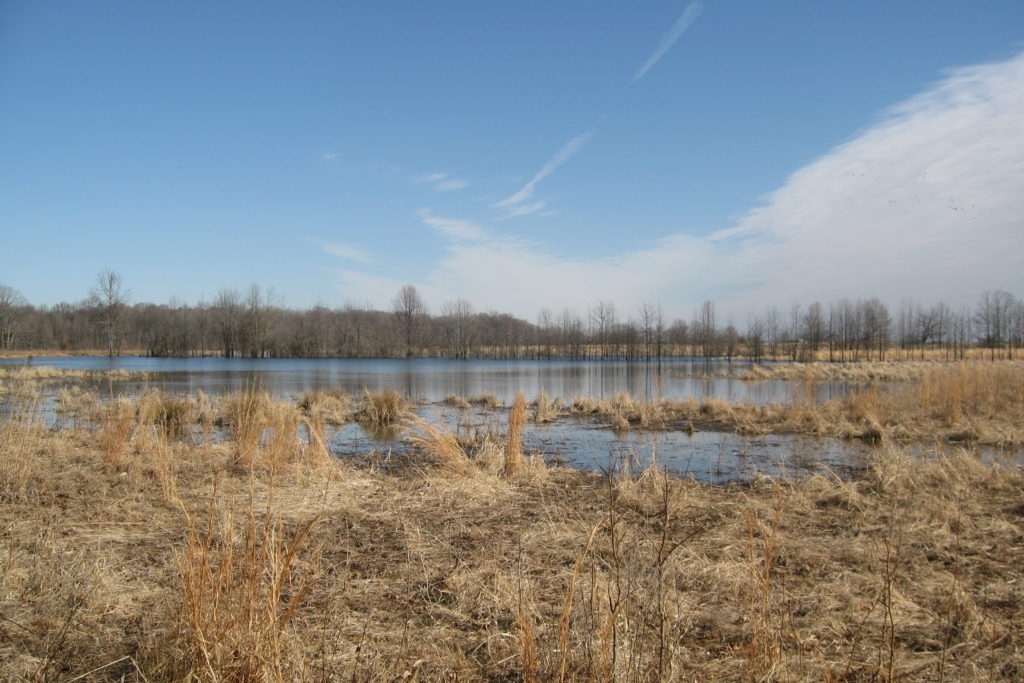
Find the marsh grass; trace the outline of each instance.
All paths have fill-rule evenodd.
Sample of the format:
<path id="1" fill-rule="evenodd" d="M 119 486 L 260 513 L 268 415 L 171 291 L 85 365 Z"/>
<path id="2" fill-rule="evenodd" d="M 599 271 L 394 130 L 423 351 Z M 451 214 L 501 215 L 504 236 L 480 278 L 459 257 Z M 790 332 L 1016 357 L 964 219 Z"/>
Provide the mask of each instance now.
<path id="1" fill-rule="evenodd" d="M 355 419 L 356 400 L 343 389 L 331 391 L 320 390 L 306 392 L 299 397 L 298 405 L 305 415 L 318 422 L 329 425 L 343 425 Z"/>
<path id="2" fill-rule="evenodd" d="M 930 460 L 915 458 L 894 439 L 883 440 L 857 478 L 845 480 L 827 472 L 800 480 L 757 478 L 743 485 L 711 486 L 669 476 L 655 465 L 633 476 L 624 471 L 605 476 L 548 468 L 543 479 L 524 476 L 500 477 L 507 437 L 481 436 L 470 455 L 450 428 L 411 420 L 429 462 L 396 468 L 346 466 L 342 471 L 268 466 L 268 447 L 303 465 L 323 429 L 296 407 L 244 396 L 231 398 L 232 415 L 260 415 L 252 468 L 235 465 L 239 444 L 173 440 L 137 405 L 112 412 L 112 425 L 129 413 L 135 419 L 119 469 L 106 467 L 102 431 L 89 427 L 44 428 L 26 411 L 0 423 L 0 618 L 0 660 L 6 681 L 67 681 L 121 661 L 81 680 L 351 680 L 369 683 L 399 680 L 675 681 L 1017 681 L 1024 668 L 1020 556 L 1024 471 L 983 462 L 969 446 Z M 726 414 L 726 406 L 709 406 L 704 419 Z"/>
<path id="3" fill-rule="evenodd" d="M 560 417 L 565 409 L 564 404 L 561 399 L 557 397 L 552 400 L 545 391 L 541 391 L 532 404 L 534 412 L 533 417 L 535 422 L 539 424 L 549 423 L 554 421 Z"/>
<path id="4" fill-rule="evenodd" d="M 188 532 L 185 548 L 179 557 L 186 643 L 192 662 L 190 680 L 203 682 L 292 681 L 305 675 L 301 644 L 289 631 L 289 625 L 311 588 L 317 572 L 317 549 L 303 559 L 312 531 L 320 520 L 315 517 L 288 531 L 274 511 L 272 493 L 267 499 L 267 508 L 258 515 L 256 502 L 251 495 L 238 521 L 234 509 L 222 510 L 215 481 L 205 526 L 186 513 Z"/>
<path id="5" fill-rule="evenodd" d="M 524 468 L 524 457 L 522 449 L 522 437 L 528 418 L 528 413 L 525 395 L 520 390 L 516 395 L 512 406 L 509 412 L 507 436 L 504 452 L 504 464 L 502 472 L 505 477 L 514 477 Z"/>
<path id="6" fill-rule="evenodd" d="M 480 407 L 489 410 L 493 410 L 499 408 L 502 404 L 500 399 L 494 393 L 487 392 L 469 397 L 468 402 L 472 405 Z"/>
<path id="7" fill-rule="evenodd" d="M 790 432 L 859 439 L 877 445 L 890 438 L 900 442 L 937 439 L 953 442 L 975 442 L 1004 447 L 1024 443 L 1024 361 L 971 361 L 957 364 L 921 363 L 908 375 L 914 380 L 894 382 L 875 379 L 858 386 L 848 395 L 823 402 L 815 400 L 819 378 L 813 371 L 797 380 L 792 401 L 786 404 L 756 405 L 715 398 L 699 400 L 691 398 L 642 401 L 623 393 L 608 399 L 575 396 L 570 412 L 579 417 L 594 416 L 616 431 L 635 429 L 672 429 L 676 430 L 709 429 L 754 434 Z"/>
<path id="8" fill-rule="evenodd" d="M 377 395 L 367 390 L 365 390 L 356 417 L 360 424 L 372 432 L 385 433 L 390 432 L 397 432 L 401 423 L 409 414 L 412 406 L 410 401 L 394 390 L 387 390 Z"/>
<path id="9" fill-rule="evenodd" d="M 476 469 L 471 459 L 454 432 L 435 425 L 416 415 L 412 415 L 406 419 L 405 426 L 408 436 L 409 443 L 426 455 L 443 471 L 463 476 L 468 476 L 474 473 Z"/>

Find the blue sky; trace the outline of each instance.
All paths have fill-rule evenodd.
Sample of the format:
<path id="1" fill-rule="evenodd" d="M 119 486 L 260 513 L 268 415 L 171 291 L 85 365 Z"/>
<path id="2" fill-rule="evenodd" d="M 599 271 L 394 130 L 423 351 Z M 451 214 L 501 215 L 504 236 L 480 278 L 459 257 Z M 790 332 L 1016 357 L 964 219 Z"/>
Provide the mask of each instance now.
<path id="1" fill-rule="evenodd" d="M 483 311 L 496 310 L 534 319 L 541 308 L 584 310 L 599 301 L 611 301 L 626 319 L 644 302 L 661 304 L 667 316 L 688 318 L 705 298 L 738 318 L 774 305 L 873 297 L 972 305 L 985 289 L 1024 290 L 1024 2 L 915 1 L 493 2 L 65 2 L 0 0 L 0 280 L 39 305 L 82 299 L 104 267 L 120 272 L 135 301 L 212 301 L 220 288 L 272 287 L 288 307 L 359 305 L 386 309 L 401 284 L 415 284 L 433 311 L 459 296 Z"/>

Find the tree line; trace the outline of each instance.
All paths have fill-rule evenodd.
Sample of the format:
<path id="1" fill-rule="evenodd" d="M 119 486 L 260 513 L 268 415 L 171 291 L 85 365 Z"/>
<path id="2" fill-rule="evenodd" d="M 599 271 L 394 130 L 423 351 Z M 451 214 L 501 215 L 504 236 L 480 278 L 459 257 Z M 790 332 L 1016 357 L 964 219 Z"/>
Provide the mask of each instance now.
<path id="1" fill-rule="evenodd" d="M 773 306 L 737 325 L 731 317 L 723 320 L 714 301 L 704 301 L 689 319 L 664 319 L 661 306 L 653 302 L 623 313 L 610 301 L 598 301 L 583 311 L 541 309 L 533 322 L 506 313 L 477 311 L 471 302 L 461 298 L 445 302 L 436 313 L 431 312 L 414 286 L 405 284 L 395 295 L 388 311 L 350 305 L 332 308 L 321 305 L 299 310 L 285 307 L 274 291 L 252 284 L 245 290 L 222 288 L 211 302 L 134 303 L 119 273 L 104 269 L 84 300 L 36 307 L 12 287 L 0 284 L 0 350 L 72 353 L 100 349 L 112 356 L 128 352 L 160 357 L 217 356 L 229 357 L 390 358 L 418 356 L 511 359 L 609 359 L 648 360 L 679 356 L 719 358 L 856 361 L 874 359 L 924 357 L 926 351 L 938 351 L 948 360 L 963 358 L 967 348 L 987 348 L 991 358 L 1012 358 L 1024 345 L 1024 300 L 1002 290 L 984 292 L 975 306 L 956 309 L 942 302 L 926 305 L 906 298 L 894 312 L 878 299 L 819 302 L 780 309 Z"/>

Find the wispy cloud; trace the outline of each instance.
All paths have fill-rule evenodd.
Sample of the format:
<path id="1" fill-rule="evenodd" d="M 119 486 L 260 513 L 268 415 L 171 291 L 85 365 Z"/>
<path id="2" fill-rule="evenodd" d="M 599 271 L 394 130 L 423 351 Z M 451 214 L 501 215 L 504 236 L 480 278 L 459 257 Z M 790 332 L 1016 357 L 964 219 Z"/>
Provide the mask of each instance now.
<path id="1" fill-rule="evenodd" d="M 420 209 L 417 214 L 424 224 L 450 239 L 462 241 L 477 241 L 487 239 L 487 233 L 469 221 L 434 216 L 429 209 Z"/>
<path id="2" fill-rule="evenodd" d="M 542 210 L 545 206 L 544 202 L 524 203 L 531 199 L 537 185 L 580 151 L 585 144 L 595 135 L 596 131 L 592 130 L 576 136 L 567 142 L 551 159 L 547 161 L 538 173 L 516 193 L 492 205 L 494 209 L 499 208 L 506 210 L 507 215 L 524 215 Z"/>
<path id="3" fill-rule="evenodd" d="M 712 298 L 742 323 L 747 312 L 760 312 L 767 306 L 877 297 L 893 306 L 906 295 L 924 302 L 944 301 L 954 306 L 973 305 L 984 289 L 1020 290 L 1021 255 L 1024 251 L 1024 116 L 1024 55 L 1009 60 L 952 70 L 931 88 L 889 110 L 862 132 L 792 174 L 783 185 L 726 229 L 703 235 L 676 233 L 626 251 L 560 251 L 551 245 L 484 230 L 470 221 L 439 217 L 424 209 L 418 217 L 443 240 L 443 257 L 426 268 L 428 274 L 416 283 L 435 306 L 446 300 L 465 296 L 482 310 L 502 310 L 531 319 L 542 306 L 557 311 L 567 306 L 581 313 L 598 300 L 612 300 L 626 318 L 644 301 L 662 303 L 667 316 L 689 318 L 702 300 Z M 372 298 L 385 306 L 397 287 L 388 280 Z M 507 204 L 526 206 L 536 180 Z M 375 280 L 369 273 L 359 283 L 367 287 Z M 569 158 L 572 148 L 548 162 Z"/>
<path id="4" fill-rule="evenodd" d="M 354 246 L 338 243 L 329 243 L 317 242 L 326 253 L 351 261 L 361 263 L 371 263 L 376 260 L 367 252 Z"/>
<path id="5" fill-rule="evenodd" d="M 471 184 L 467 181 L 451 177 L 445 173 L 432 173 L 416 177 L 412 180 L 414 184 L 429 184 L 435 192 L 446 192 L 464 189 Z"/>
<path id="6" fill-rule="evenodd" d="M 674 45 L 688 28 L 693 24 L 703 11 L 703 4 L 699 2 L 691 2 L 671 28 L 662 39 L 655 50 L 645 63 L 638 69 L 633 78 L 634 83 L 643 78 L 650 69 L 659 62 Z"/>
<path id="7" fill-rule="evenodd" d="M 342 155 L 338 152 L 326 152 L 321 155 L 322 160 L 326 161 L 330 161 Z"/>

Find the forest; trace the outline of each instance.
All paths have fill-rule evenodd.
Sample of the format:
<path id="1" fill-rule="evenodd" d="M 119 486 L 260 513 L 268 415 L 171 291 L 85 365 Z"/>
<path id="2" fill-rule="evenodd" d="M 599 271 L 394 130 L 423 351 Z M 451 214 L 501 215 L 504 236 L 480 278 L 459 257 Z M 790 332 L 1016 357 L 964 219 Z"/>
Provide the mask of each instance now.
<path id="1" fill-rule="evenodd" d="M 679 356 L 726 358 L 851 361 L 923 357 L 926 351 L 949 360 L 963 358 L 968 349 L 985 348 L 990 358 L 1011 358 L 1024 344 L 1024 300 L 1004 290 L 984 291 L 973 308 L 903 299 L 895 312 L 877 298 L 773 306 L 740 322 L 720 316 L 715 301 L 704 301 L 689 319 L 665 319 L 660 304 L 651 303 L 623 312 L 611 301 L 598 301 L 584 310 L 541 308 L 533 322 L 498 311 L 477 311 L 471 302 L 461 298 L 443 303 L 437 312 L 431 312 L 414 285 L 402 286 L 386 311 L 349 304 L 335 308 L 319 305 L 305 309 L 287 308 L 273 289 L 254 284 L 243 290 L 223 287 L 211 302 L 158 304 L 134 301 L 120 274 L 106 269 L 97 276 L 95 285 L 80 302 L 35 306 L 12 286 L 0 284 L 0 352 L 141 354 L 156 357 L 221 356 L 225 357 L 390 358 L 421 356 L 454 358 L 535 359 L 607 359 L 646 360 Z"/>

